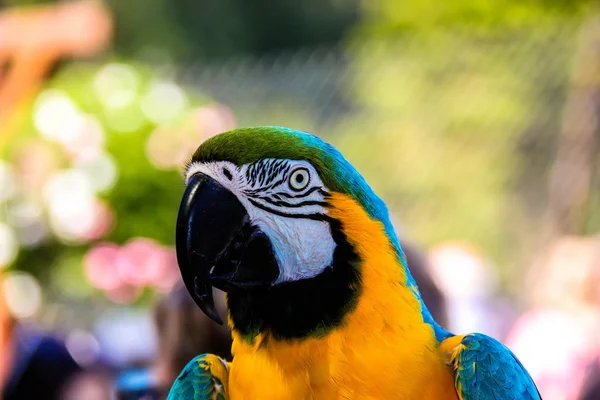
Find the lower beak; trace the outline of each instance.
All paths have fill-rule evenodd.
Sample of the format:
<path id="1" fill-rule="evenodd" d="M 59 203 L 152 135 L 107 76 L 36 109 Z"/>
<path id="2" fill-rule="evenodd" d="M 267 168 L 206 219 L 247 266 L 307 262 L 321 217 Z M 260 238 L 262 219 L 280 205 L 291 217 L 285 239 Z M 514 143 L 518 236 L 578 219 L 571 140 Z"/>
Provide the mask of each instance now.
<path id="1" fill-rule="evenodd" d="M 252 226 L 246 210 L 234 194 L 209 176 L 199 173 L 190 178 L 181 203 L 177 220 L 176 235 L 177 258 L 183 280 L 189 292 L 203 312 L 217 323 L 223 323 L 215 308 L 212 290 L 213 286 L 225 291 L 238 290 L 246 290 L 257 287 L 272 285 L 279 276 L 279 269 L 270 240 L 258 227 Z"/>

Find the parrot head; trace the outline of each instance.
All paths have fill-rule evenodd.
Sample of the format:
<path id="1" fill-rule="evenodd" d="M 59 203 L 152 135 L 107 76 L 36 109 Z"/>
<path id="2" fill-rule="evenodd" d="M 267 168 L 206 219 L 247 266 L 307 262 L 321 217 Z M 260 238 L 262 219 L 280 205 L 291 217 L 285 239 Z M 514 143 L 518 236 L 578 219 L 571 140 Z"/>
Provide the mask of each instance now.
<path id="1" fill-rule="evenodd" d="M 301 337 L 339 324 L 346 313 L 354 307 L 361 290 L 361 255 L 357 248 L 358 238 L 350 240 L 338 215 L 345 212 L 342 199 L 347 199 L 365 210 L 369 217 L 380 225 L 401 265 L 405 265 L 404 256 L 392 227 L 386 206 L 349 162 L 332 146 L 310 134 L 280 127 L 240 128 L 220 134 L 204 142 L 194 154 L 185 171 L 186 187 L 178 214 L 176 232 L 177 258 L 186 287 L 200 308 L 216 322 L 222 323 L 214 305 L 212 287 L 226 291 L 230 321 L 234 328 L 248 334 L 277 326 L 277 331 L 283 337 Z M 409 273 L 409 284 L 415 285 Z"/>

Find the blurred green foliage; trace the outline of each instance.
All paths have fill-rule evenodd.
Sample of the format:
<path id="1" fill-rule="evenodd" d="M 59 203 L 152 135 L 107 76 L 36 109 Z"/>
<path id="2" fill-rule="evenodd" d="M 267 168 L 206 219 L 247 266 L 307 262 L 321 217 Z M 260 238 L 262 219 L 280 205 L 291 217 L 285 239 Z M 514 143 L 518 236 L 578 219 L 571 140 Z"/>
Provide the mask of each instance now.
<path id="1" fill-rule="evenodd" d="M 117 24 L 116 50 L 123 54 L 134 54 L 140 49 L 150 46 L 161 49 L 168 49 L 172 56 L 181 61 L 188 60 L 221 58 L 241 53 L 259 54 L 339 41 L 358 18 L 357 0 L 306 0 L 298 2 L 274 0 L 154 0 L 150 2 L 143 0 L 127 1 L 109 0 L 108 4 L 113 9 Z"/>
<path id="2" fill-rule="evenodd" d="M 555 155 L 556 140 L 561 131 L 561 116 L 569 86 L 571 68 L 581 22 L 595 10 L 593 1 L 490 0 L 486 1 L 406 1 L 382 0 L 363 3 L 364 18 L 354 31 L 350 45 L 351 60 L 349 96 L 363 112 L 360 117 L 351 116 L 337 128 L 340 145 L 388 202 L 397 217 L 420 242 L 431 245 L 443 240 L 467 240 L 478 245 L 500 268 L 506 280 L 523 276 L 520 268 L 528 262 L 541 230 L 547 200 L 548 174 Z M 598 213 L 597 206 L 590 206 L 588 222 Z M 587 231 L 596 232 L 600 226 L 596 224 Z"/>
<path id="3" fill-rule="evenodd" d="M 115 160 L 118 170 L 118 177 L 114 185 L 99 196 L 106 200 L 116 217 L 114 229 L 102 239 L 122 244 L 135 237 L 147 237 L 168 245 L 173 245 L 176 216 L 181 195 L 184 188 L 181 173 L 177 170 L 162 170 L 150 163 L 146 150 L 146 144 L 149 136 L 158 126 L 145 118 L 136 129 L 124 133 L 115 122 L 120 115 L 115 114 L 100 101 L 93 87 L 94 78 L 105 64 L 87 63 L 73 63 L 62 69 L 47 83 L 45 90 L 58 90 L 68 96 L 82 112 L 97 117 L 104 131 L 105 149 Z M 31 272 L 43 282 L 49 283 L 48 290 L 65 298 L 87 296 L 93 292 L 83 274 L 81 261 L 90 244 L 80 244 L 60 241 L 56 236 L 52 236 L 39 247 L 22 249 L 14 265 L 15 268 Z M 139 80 L 135 101 L 123 111 L 125 116 L 141 115 L 140 100 L 151 82 L 164 79 L 165 74 L 153 71 L 139 64 L 125 63 L 135 73 Z M 30 145 L 28 139 L 40 140 L 34 125 L 34 100 L 29 111 L 30 118 L 21 127 L 9 145 L 7 151 L 8 161 L 24 146 Z M 199 95 L 189 94 L 189 108 L 207 103 L 207 99 Z M 61 157 L 60 166 L 66 169 L 69 165 L 69 157 L 57 145 L 55 153 Z M 186 122 L 190 116 L 184 112 L 183 116 L 173 123 L 175 127 Z"/>
<path id="4" fill-rule="evenodd" d="M 433 0 L 413 0 L 407 1 L 385 0 L 363 2 L 363 20 L 358 30 L 359 34 L 376 35 L 387 37 L 404 33 L 427 30 L 432 28 L 441 27 L 463 29 L 467 27 L 490 33 L 499 28 L 504 29 L 520 29 L 524 26 L 541 27 L 558 23 L 566 17 L 581 15 L 590 10 L 590 6 L 596 3 L 592 0 L 450 0 L 442 2 Z"/>
<path id="5" fill-rule="evenodd" d="M 262 0 L 105 0 L 115 18 L 115 33 L 114 50 L 119 56 L 138 57 L 160 62 L 165 58 L 181 62 L 193 60 L 223 58 L 242 53 L 257 55 L 325 43 L 333 44 L 341 40 L 359 18 L 358 0 L 306 0 L 300 1 Z M 57 2 L 55 0 L 4 0 L 5 5 L 25 5 Z"/>

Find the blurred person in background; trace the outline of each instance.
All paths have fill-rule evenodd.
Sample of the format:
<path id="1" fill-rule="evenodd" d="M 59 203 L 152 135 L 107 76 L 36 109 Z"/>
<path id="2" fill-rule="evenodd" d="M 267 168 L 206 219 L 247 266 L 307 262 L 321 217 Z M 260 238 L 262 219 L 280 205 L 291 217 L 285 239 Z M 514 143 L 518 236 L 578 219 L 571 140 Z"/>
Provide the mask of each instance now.
<path id="1" fill-rule="evenodd" d="M 112 393 L 113 379 L 113 374 L 104 368 L 96 366 L 96 367 L 89 368 L 74 376 L 65 386 L 60 396 L 60 400 L 109 400 L 113 399 Z"/>
<path id="2" fill-rule="evenodd" d="M 532 288 L 531 307 L 518 320 L 508 338 L 507 343 L 531 374 L 545 400 L 568 400 L 577 399 L 581 391 L 588 367 L 599 354 L 600 340 L 598 333 L 600 326 L 600 293 L 598 289 L 600 281 L 600 236 L 590 238 L 576 237 L 564 237 L 557 241 L 532 267 L 528 287 Z"/>
<path id="3" fill-rule="evenodd" d="M 587 377 L 582 387 L 581 394 L 579 398 L 581 400 L 600 400 L 600 354 L 589 367 Z"/>
<path id="4" fill-rule="evenodd" d="M 168 295 L 160 301 L 155 309 L 155 320 L 158 332 L 158 359 L 154 369 L 162 385 L 170 387 L 177 376 L 187 363 L 196 356 L 203 353 L 211 353 L 219 356 L 227 360 L 231 360 L 231 349 L 232 339 L 227 326 L 217 325 L 204 314 L 198 307 L 183 285 L 179 285 Z M 218 292 L 215 301 L 222 316 L 227 312 L 223 292 Z"/>
<path id="5" fill-rule="evenodd" d="M 0 397 L 4 400 L 14 400 L 42 398 L 51 400 L 60 398 L 60 394 L 70 379 L 82 370 L 70 354 L 63 342 L 55 336 L 14 320 L 2 294 L 3 281 L 0 275 L 0 381 L 2 392 Z"/>
<path id="6" fill-rule="evenodd" d="M 116 384 L 117 397 L 121 400 L 148 399 L 165 399 L 172 384 L 185 365 L 196 356 L 203 353 L 211 353 L 216 354 L 225 359 L 231 360 L 231 346 L 232 340 L 227 327 L 218 325 L 211 320 L 200 310 L 183 285 L 179 285 L 159 301 L 154 310 L 154 320 L 158 335 L 158 353 L 154 365 L 147 369 L 131 369 L 119 375 Z M 217 307 L 222 315 L 226 313 L 224 296 L 221 291 L 215 297 Z"/>
<path id="7" fill-rule="evenodd" d="M 429 267 L 434 280 L 445 295 L 449 319 L 447 328 L 451 331 L 466 332 L 480 332 L 501 339 L 505 337 L 517 315 L 510 304 L 502 299 L 497 292 L 498 280 L 496 270 L 469 243 L 453 242 L 445 242 L 431 249 L 428 255 Z"/>

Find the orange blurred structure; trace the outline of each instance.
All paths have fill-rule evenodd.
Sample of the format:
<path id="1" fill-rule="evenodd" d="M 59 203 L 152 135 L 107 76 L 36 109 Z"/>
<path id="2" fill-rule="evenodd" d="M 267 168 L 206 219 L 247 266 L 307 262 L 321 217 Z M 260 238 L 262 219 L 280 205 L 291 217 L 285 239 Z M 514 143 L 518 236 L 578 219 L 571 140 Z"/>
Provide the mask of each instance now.
<path id="1" fill-rule="evenodd" d="M 0 75 L 0 135 L 0 144 L 5 141 L 12 124 L 14 112 L 22 102 L 29 98 L 41 84 L 54 63 L 62 58 L 71 56 L 84 57 L 95 54 L 106 48 L 110 42 L 112 31 L 112 19 L 106 8 L 99 2 L 86 0 L 74 3 L 63 3 L 56 5 L 13 9 L 0 13 L 0 65 L 9 65 L 8 71 Z"/>

